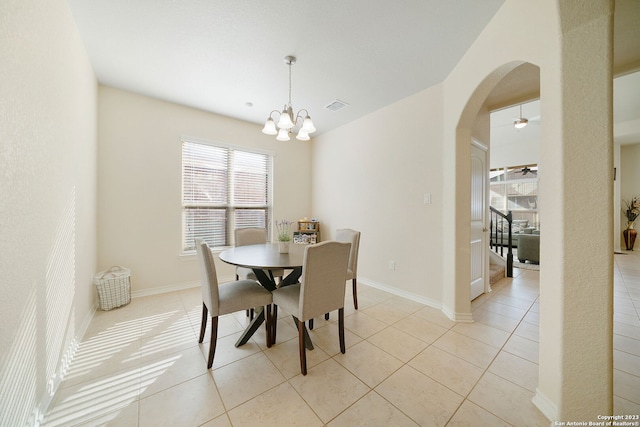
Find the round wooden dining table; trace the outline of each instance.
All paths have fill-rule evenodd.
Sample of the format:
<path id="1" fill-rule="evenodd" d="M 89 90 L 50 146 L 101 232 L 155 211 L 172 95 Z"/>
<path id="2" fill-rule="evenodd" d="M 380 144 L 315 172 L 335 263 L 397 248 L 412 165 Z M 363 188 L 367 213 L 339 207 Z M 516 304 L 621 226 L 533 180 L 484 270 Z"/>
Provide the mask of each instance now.
<path id="1" fill-rule="evenodd" d="M 301 275 L 304 256 L 305 245 L 289 243 L 289 253 L 280 253 L 278 243 L 261 244 L 240 246 L 222 251 L 218 256 L 223 262 L 240 267 L 244 267 L 252 269 L 258 281 L 265 289 L 272 291 L 277 288 L 297 283 Z M 234 346 L 238 347 L 245 344 L 265 320 L 264 309 L 256 308 L 256 315 Z M 291 270 L 278 284 L 272 272 L 275 269 Z M 305 327 L 305 341 L 307 349 L 314 349 L 311 342 Z"/>
<path id="2" fill-rule="evenodd" d="M 277 285 L 272 274 L 273 269 L 279 269 L 292 270 L 282 281 L 279 285 L 284 286 L 291 284 L 297 283 L 301 273 L 305 246 L 297 244 L 289 243 L 289 253 L 280 253 L 278 244 L 268 243 L 264 244 L 248 245 L 231 248 L 219 253 L 219 258 L 226 263 L 237 266 L 249 268 L 253 270 L 262 286 L 271 291 L 275 290 Z"/>

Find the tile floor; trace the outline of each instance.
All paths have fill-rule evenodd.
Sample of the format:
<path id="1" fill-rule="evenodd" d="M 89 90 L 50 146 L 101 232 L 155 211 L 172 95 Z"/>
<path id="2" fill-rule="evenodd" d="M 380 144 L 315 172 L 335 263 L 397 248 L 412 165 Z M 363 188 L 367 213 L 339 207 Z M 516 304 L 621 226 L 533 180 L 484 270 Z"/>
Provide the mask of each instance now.
<path id="1" fill-rule="evenodd" d="M 207 371 L 204 353 L 209 345 L 197 345 L 201 304 L 199 288 L 135 299 L 129 305 L 109 312 L 97 312 L 43 425 L 48 426 L 235 426 L 276 425 L 299 426 L 549 426 L 548 422 L 530 402 L 538 382 L 538 271 L 515 269 L 516 278 L 500 280 L 491 293 L 472 302 L 476 323 L 452 323 L 438 310 L 361 284 L 359 294 L 360 308 L 356 313 L 349 295 L 345 307 L 347 352 L 343 355 L 339 351 L 335 312 L 329 322 L 317 318 L 311 336 L 316 349 L 307 352 L 309 372 L 306 377 L 300 376 L 296 331 L 289 315 L 280 312 L 277 346 L 265 348 L 263 328 L 242 348 L 232 346 L 248 321 L 242 312 L 220 319 L 218 346 L 213 368 Z M 615 255 L 615 412 L 640 414 L 640 254 Z"/>

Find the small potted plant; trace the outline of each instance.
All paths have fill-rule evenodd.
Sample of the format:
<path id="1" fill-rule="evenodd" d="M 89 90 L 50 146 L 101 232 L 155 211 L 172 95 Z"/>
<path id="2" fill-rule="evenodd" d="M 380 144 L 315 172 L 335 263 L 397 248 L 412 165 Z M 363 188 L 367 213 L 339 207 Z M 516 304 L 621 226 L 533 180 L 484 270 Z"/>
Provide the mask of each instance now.
<path id="1" fill-rule="evenodd" d="M 279 253 L 289 253 L 289 244 L 291 240 L 291 226 L 293 223 L 292 221 L 284 220 L 276 220 L 275 223 L 277 232 L 277 236 L 279 247 Z"/>

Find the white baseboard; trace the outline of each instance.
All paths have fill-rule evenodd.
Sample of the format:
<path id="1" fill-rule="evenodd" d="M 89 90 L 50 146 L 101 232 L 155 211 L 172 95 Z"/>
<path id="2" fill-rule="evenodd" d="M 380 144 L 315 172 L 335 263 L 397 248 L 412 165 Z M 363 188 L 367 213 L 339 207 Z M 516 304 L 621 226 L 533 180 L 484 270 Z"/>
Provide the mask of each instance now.
<path id="1" fill-rule="evenodd" d="M 458 313 L 452 312 L 443 307 L 442 310 L 443 312 L 450 320 L 458 322 L 469 323 L 473 323 L 474 321 L 471 313 Z"/>
<path id="2" fill-rule="evenodd" d="M 414 293 L 409 292 L 377 282 L 373 280 L 362 277 L 358 277 L 358 281 L 364 284 L 383 291 L 415 301 L 440 310 L 450 319 L 457 322 L 461 322 L 470 323 L 474 322 L 471 313 L 453 313 L 442 307 L 442 303 L 422 296 Z"/>
<path id="3" fill-rule="evenodd" d="M 135 298 L 153 295 L 171 292 L 198 287 L 200 286 L 200 282 L 199 281 L 195 282 L 189 282 L 178 284 L 171 285 L 160 287 L 154 287 L 154 288 L 137 291 L 132 291 L 131 297 Z M 222 281 L 219 283 L 223 283 Z"/>
<path id="4" fill-rule="evenodd" d="M 426 298 L 420 295 L 409 292 L 393 287 L 384 284 L 373 280 L 362 277 L 358 277 L 358 282 L 371 287 L 382 290 L 391 294 L 409 299 L 426 305 L 438 309 L 442 309 L 442 306 L 440 302 Z"/>
<path id="5" fill-rule="evenodd" d="M 77 351 L 78 347 L 90 325 L 98 308 L 98 303 L 96 300 L 82 321 L 73 337 L 67 347 L 63 352 L 58 364 L 58 370 L 53 378 L 49 380 L 43 397 L 40 399 L 39 408 L 34 419 L 34 426 L 39 426 L 42 422 L 44 417 L 48 411 L 60 387 L 66 376 Z"/>
<path id="6" fill-rule="evenodd" d="M 532 399 L 532 403 L 540 410 L 545 417 L 553 423 L 553 421 L 558 419 L 558 410 L 556 405 L 536 387 L 536 393 Z"/>

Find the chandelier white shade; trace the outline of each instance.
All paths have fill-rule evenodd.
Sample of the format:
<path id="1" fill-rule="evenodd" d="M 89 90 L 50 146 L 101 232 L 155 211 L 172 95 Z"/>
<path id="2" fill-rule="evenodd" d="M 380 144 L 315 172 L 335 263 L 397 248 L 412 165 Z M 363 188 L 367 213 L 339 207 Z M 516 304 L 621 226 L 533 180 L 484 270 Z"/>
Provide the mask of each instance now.
<path id="1" fill-rule="evenodd" d="M 296 62 L 296 58 L 292 56 L 286 56 L 284 59 L 289 68 L 289 95 L 288 104 L 285 104 L 282 111 L 276 110 L 272 111 L 263 128 L 262 132 L 268 135 L 277 135 L 276 138 L 279 141 L 290 141 L 290 133 L 295 133 L 294 128 L 301 124 L 297 132 L 296 139 L 305 141 L 310 139 L 309 134 L 315 132 L 316 129 L 306 109 L 301 109 L 294 116 L 291 100 L 291 65 Z M 277 125 L 274 119 L 274 114 L 279 114 Z"/>

